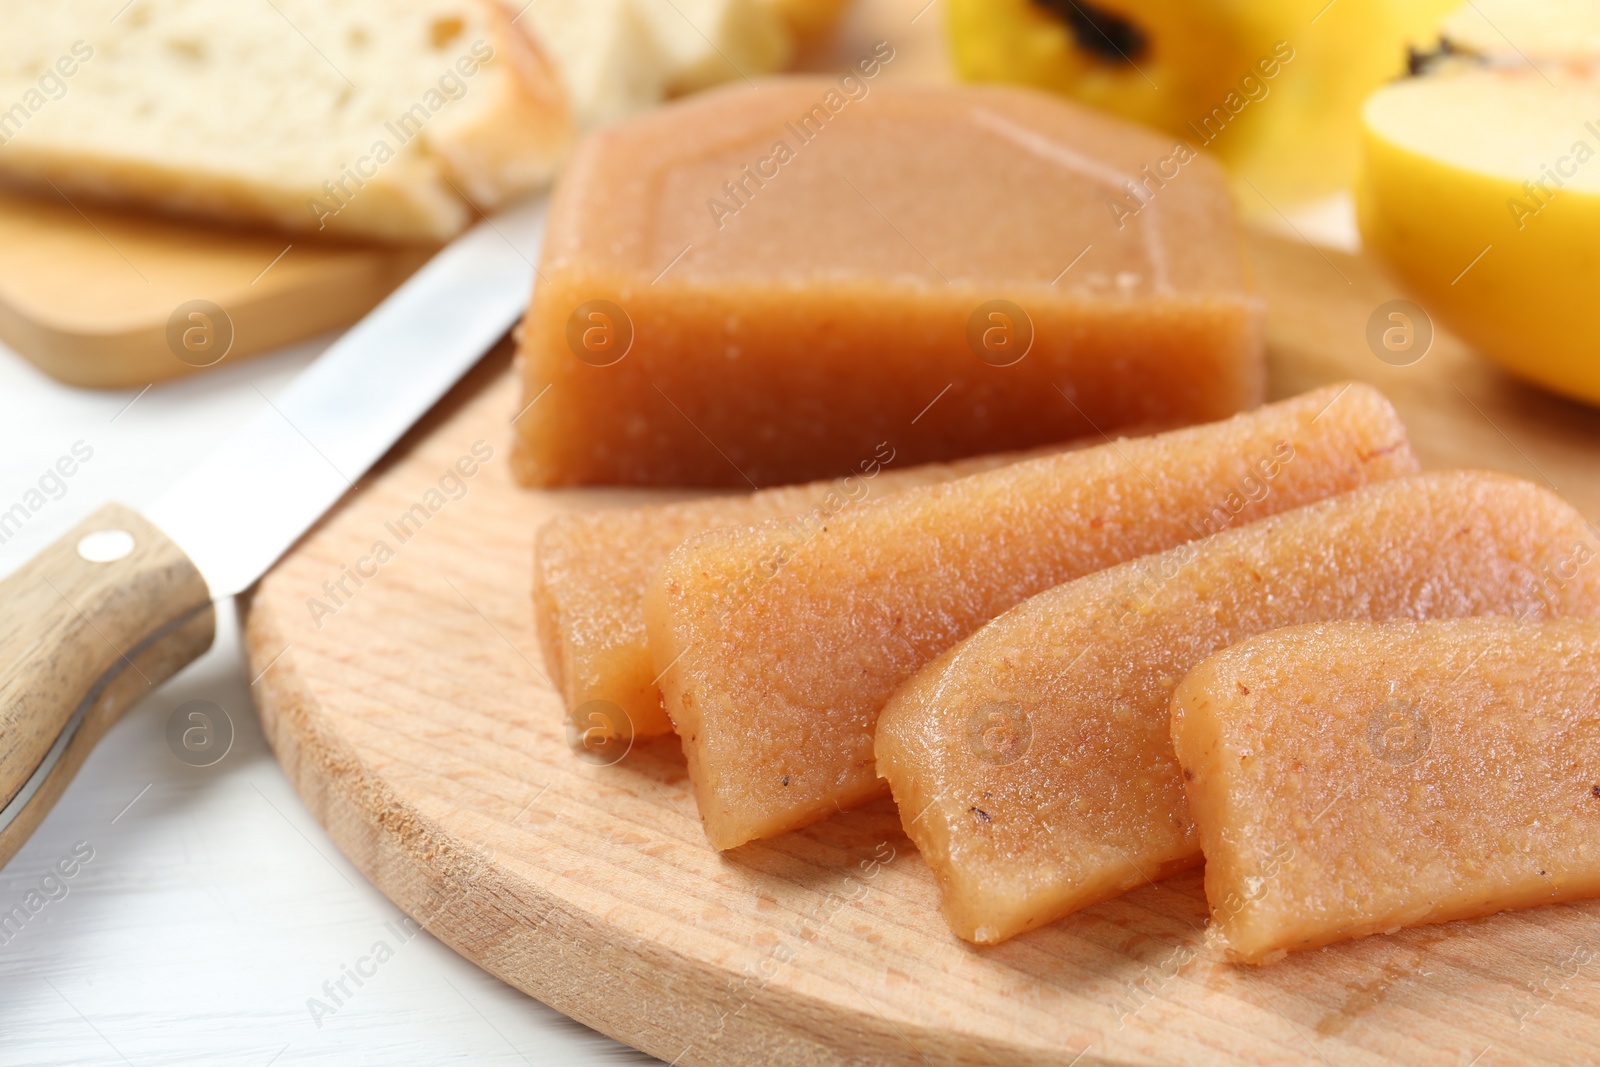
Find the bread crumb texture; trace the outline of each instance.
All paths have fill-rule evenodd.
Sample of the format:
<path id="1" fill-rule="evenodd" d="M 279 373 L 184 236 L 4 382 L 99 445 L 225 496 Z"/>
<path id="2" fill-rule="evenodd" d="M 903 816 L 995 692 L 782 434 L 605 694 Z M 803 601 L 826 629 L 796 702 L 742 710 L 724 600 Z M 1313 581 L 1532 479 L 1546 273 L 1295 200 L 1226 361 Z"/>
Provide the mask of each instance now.
<path id="1" fill-rule="evenodd" d="M 0 180 L 56 196 L 133 202 L 176 213 L 284 228 L 413 241 L 445 240 L 471 221 L 474 207 L 487 211 L 548 181 L 571 139 L 565 101 L 541 54 L 501 9 L 486 0 L 290 0 L 241 4 L 212 0 L 132 0 L 123 8 L 85 0 L 62 0 L 46 5 L 0 0 L 0 21 L 10 30 L 0 42 Z"/>

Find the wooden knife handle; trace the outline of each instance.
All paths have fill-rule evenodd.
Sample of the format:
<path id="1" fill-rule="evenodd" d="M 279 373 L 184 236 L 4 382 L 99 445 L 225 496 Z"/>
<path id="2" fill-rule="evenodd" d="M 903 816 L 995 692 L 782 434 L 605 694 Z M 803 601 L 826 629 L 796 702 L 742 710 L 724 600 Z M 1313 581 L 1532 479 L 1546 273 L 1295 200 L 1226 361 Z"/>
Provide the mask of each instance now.
<path id="1" fill-rule="evenodd" d="M 9 861 L 54 804 L 96 742 L 124 711 L 212 645 L 215 618 L 207 585 L 194 565 L 172 541 L 131 508 L 110 503 L 0 582 L 0 866 Z"/>

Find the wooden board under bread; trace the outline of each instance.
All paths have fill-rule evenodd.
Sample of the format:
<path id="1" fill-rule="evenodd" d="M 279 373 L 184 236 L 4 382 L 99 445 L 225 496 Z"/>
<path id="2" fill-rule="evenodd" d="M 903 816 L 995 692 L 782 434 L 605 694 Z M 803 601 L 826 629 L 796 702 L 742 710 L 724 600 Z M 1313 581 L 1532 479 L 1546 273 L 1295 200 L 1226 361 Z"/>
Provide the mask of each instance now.
<path id="1" fill-rule="evenodd" d="M 94 202 L 0 191 L 0 340 L 51 375 L 70 384 L 98 388 L 134 388 L 201 370 L 210 358 L 201 353 L 181 360 L 168 340 L 169 319 L 190 301 L 205 300 L 222 309 L 232 326 L 232 344 L 221 362 L 232 362 L 350 324 L 361 317 L 427 259 L 432 248 L 325 241 L 301 235 L 234 229 L 108 207 Z"/>
<path id="2" fill-rule="evenodd" d="M 615 506 L 663 495 L 605 490 L 538 492 L 517 488 L 507 470 L 510 424 L 521 403 L 504 347 L 491 357 L 261 583 L 245 613 L 250 672 L 267 737 L 301 795 L 347 855 L 398 905 L 472 962 L 587 1024 L 678 1065 L 823 1064 L 1471 1064 L 1581 1061 L 1600 1044 L 1600 992 L 1589 973 L 1600 902 L 1556 906 L 1398 933 L 1297 956 L 1262 970 L 1229 966 L 1205 940 L 1206 904 L 1198 871 L 1146 887 L 994 948 L 978 950 L 953 938 L 939 915 L 935 885 L 887 800 L 722 856 L 705 844 L 675 738 L 640 747 L 613 767 L 584 762 L 567 745 L 560 702 L 547 681 L 530 615 L 531 547 L 535 526 L 558 509 Z M 1379 363 L 1363 339 L 1372 310 L 1395 294 L 1368 263 L 1274 238 L 1251 240 L 1268 309 L 1273 393 L 1279 397 L 1342 378 L 1368 379 L 1394 398 L 1427 465 L 1491 466 L 1552 484 L 1593 518 L 1600 517 L 1600 414 L 1521 387 L 1443 335 L 1420 364 L 1399 369 Z M 453 498 L 435 492 L 475 446 L 494 450 Z M 439 505 L 408 540 L 397 536 L 399 517 L 419 505 Z M 378 541 L 394 555 L 378 564 Z"/>

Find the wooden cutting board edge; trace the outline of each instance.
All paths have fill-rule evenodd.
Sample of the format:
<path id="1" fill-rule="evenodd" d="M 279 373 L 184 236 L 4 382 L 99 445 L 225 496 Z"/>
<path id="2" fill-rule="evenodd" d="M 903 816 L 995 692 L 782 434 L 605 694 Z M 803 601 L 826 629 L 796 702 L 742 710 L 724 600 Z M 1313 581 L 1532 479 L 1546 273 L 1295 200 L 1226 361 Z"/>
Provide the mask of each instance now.
<path id="1" fill-rule="evenodd" d="M 640 942 L 624 943 L 554 894 L 543 893 L 520 880 L 508 885 L 495 865 L 493 847 L 472 847 L 420 813 L 363 764 L 359 754 L 318 723 L 315 697 L 292 683 L 275 683 L 256 697 L 265 735 L 300 796 L 340 848 L 389 899 L 456 952 L 512 986 L 596 1030 L 675 1065 L 710 1064 L 744 1067 L 754 1063 L 816 1064 L 841 1062 L 817 1033 L 850 1034 L 860 1063 L 904 1062 L 908 1042 L 940 1062 L 1040 1065 L 1059 1062 L 1049 1048 L 1030 1054 L 1014 1046 L 988 1046 L 983 1040 L 950 1045 L 950 1033 L 894 1024 L 873 1012 L 815 998 L 787 998 L 780 1015 L 756 1011 L 732 1021 L 722 1041 L 701 1044 L 722 1054 L 704 1058 L 664 1020 L 702 1016 L 706 1005 L 728 995 L 729 972 Z M 244 609 L 250 648 L 285 647 L 275 628 Z M 899 848 L 913 847 L 902 836 Z"/>
<path id="2" fill-rule="evenodd" d="M 51 376 L 72 386 L 105 389 L 136 388 L 208 369 L 180 359 L 168 344 L 168 321 L 182 303 L 203 298 L 223 309 L 233 327 L 233 344 L 217 365 L 272 351 L 357 321 L 428 259 L 434 248 L 329 241 L 303 235 L 232 229 L 91 203 L 75 204 L 0 189 L 0 340 Z"/>

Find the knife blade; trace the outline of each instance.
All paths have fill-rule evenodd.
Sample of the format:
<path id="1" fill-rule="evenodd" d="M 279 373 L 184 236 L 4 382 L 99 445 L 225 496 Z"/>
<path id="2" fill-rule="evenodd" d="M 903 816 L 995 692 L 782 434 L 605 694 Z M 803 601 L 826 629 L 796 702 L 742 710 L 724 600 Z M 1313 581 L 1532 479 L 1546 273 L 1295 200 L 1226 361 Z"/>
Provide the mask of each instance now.
<path id="1" fill-rule="evenodd" d="M 447 246 L 331 346 L 277 398 L 262 396 L 263 408 L 142 513 L 110 503 L 0 582 L 0 866 L 8 861 L 53 805 L 96 741 L 122 712 L 209 647 L 214 633 L 213 602 L 245 591 L 509 330 L 527 304 L 543 235 L 547 200 L 542 196 L 482 222 Z"/>

